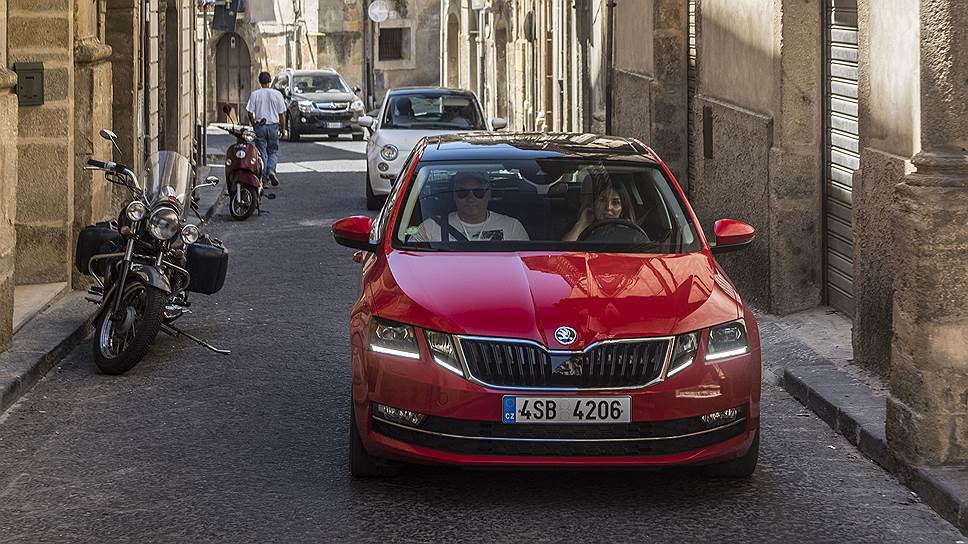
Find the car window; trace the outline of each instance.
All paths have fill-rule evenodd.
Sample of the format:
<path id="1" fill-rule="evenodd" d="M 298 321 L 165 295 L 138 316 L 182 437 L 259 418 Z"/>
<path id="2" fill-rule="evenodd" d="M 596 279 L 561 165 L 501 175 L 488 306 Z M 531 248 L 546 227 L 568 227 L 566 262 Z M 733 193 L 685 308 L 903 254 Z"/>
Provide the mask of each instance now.
<path id="1" fill-rule="evenodd" d="M 477 101 L 473 96 L 463 95 L 439 95 L 403 94 L 389 97 L 384 111 L 381 128 L 445 130 L 486 130 Z"/>
<path id="2" fill-rule="evenodd" d="M 320 75 L 293 75 L 293 92 L 298 94 L 303 93 L 347 92 L 351 92 L 348 86 L 340 76 L 331 74 L 324 74 Z"/>
<path id="3" fill-rule="evenodd" d="M 418 250 L 457 251 L 573 251 L 655 253 L 691 253 L 701 249 L 700 238 L 678 194 L 660 169 L 653 165 L 597 160 L 581 160 L 555 158 L 478 162 L 427 162 L 420 165 L 407 193 L 399 220 L 394 227 L 394 247 Z"/>
<path id="4" fill-rule="evenodd" d="M 391 190 L 372 227 L 370 238 L 372 242 L 380 241 L 386 225 L 389 220 L 398 198 L 401 192 L 403 184 L 398 179 L 393 182 Z M 399 175 L 402 176 L 409 170 L 420 145 L 413 147 L 410 154 L 404 162 Z"/>

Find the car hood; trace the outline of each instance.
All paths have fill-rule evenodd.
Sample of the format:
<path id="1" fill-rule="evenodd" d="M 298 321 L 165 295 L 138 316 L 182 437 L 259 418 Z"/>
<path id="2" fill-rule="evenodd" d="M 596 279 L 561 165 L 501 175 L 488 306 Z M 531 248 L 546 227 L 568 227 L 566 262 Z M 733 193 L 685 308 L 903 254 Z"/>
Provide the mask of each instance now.
<path id="1" fill-rule="evenodd" d="M 555 330 L 562 326 L 572 327 L 579 333 L 575 343 L 566 347 L 576 350 L 601 339 L 672 335 L 696 330 L 739 317 L 742 303 L 731 283 L 711 257 L 703 253 L 670 256 L 654 255 L 563 253 L 458 254 L 391 251 L 381 269 L 373 270 L 378 280 L 369 282 L 373 313 L 385 318 L 451 333 L 533 339 L 552 349 L 566 348 L 555 340 Z"/>
<path id="2" fill-rule="evenodd" d="M 382 129 L 378 131 L 375 144 L 381 147 L 385 145 L 391 144 L 397 147 L 401 157 L 405 158 L 409 154 L 420 139 L 426 136 L 436 136 L 466 132 L 470 131 L 466 129 L 440 130 L 434 130 L 422 129 L 418 130 L 396 129 Z"/>
<path id="3" fill-rule="evenodd" d="M 358 98 L 355 94 L 348 92 L 323 92 L 319 93 L 301 93 L 292 95 L 292 100 L 306 100 L 314 102 L 328 101 L 341 102 L 352 102 Z"/>

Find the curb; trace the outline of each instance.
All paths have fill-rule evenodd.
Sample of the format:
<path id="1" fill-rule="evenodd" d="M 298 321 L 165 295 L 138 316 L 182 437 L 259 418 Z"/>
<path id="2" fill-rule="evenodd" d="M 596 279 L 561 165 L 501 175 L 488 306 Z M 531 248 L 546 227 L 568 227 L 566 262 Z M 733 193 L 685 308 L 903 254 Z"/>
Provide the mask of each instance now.
<path id="1" fill-rule="evenodd" d="M 82 292 L 72 291 L 27 322 L 14 336 L 10 347 L 0 354 L 0 416 L 16 402 L 78 345 L 88 337 L 94 312 Z"/>
<path id="2" fill-rule="evenodd" d="M 886 413 L 886 399 L 873 394 L 871 389 L 831 363 L 820 360 L 807 365 L 794 365 L 776 370 L 779 385 L 792 396 L 814 412 L 834 430 L 841 434 L 864 455 L 896 476 L 938 514 L 968 537 L 968 466 L 924 467 L 913 467 L 898 459 L 891 453 L 887 443 L 885 427 Z"/>

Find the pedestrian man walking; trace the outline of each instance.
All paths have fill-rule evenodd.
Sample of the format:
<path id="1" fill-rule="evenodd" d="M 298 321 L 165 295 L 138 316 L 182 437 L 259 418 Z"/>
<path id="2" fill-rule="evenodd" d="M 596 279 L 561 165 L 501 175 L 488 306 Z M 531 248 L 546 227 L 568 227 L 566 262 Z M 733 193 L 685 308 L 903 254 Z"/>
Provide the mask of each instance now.
<path id="1" fill-rule="evenodd" d="M 250 122 L 255 128 L 256 139 L 255 143 L 258 149 L 263 162 L 262 182 L 270 181 L 273 186 L 277 186 L 279 182 L 276 173 L 278 159 L 279 139 L 285 137 L 286 117 L 287 108 L 282 94 L 275 89 L 270 88 L 271 76 L 268 72 L 262 72 L 259 76 L 260 88 L 252 93 L 246 107 Z M 265 125 L 258 126 L 264 119 Z"/>

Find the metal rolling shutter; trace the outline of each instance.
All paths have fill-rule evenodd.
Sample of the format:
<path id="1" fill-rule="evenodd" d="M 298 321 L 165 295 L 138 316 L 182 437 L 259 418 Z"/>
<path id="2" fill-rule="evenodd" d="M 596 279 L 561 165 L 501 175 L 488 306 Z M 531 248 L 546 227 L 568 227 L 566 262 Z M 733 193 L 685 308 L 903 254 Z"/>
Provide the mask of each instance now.
<path id="1" fill-rule="evenodd" d="M 852 174 L 860 165 L 858 119 L 858 49 L 857 0 L 826 0 L 825 57 L 824 135 L 825 240 L 826 253 L 825 266 L 825 291 L 828 304 L 850 316 L 854 311 L 852 258 L 853 252 L 852 205 Z"/>
<path id="2" fill-rule="evenodd" d="M 683 189 L 689 191 L 697 179 L 698 139 L 698 130 L 696 126 L 696 96 L 698 79 L 697 68 L 697 8 L 698 0 L 688 0 L 688 54 L 687 77 L 687 151 L 687 176 L 686 185 Z"/>

